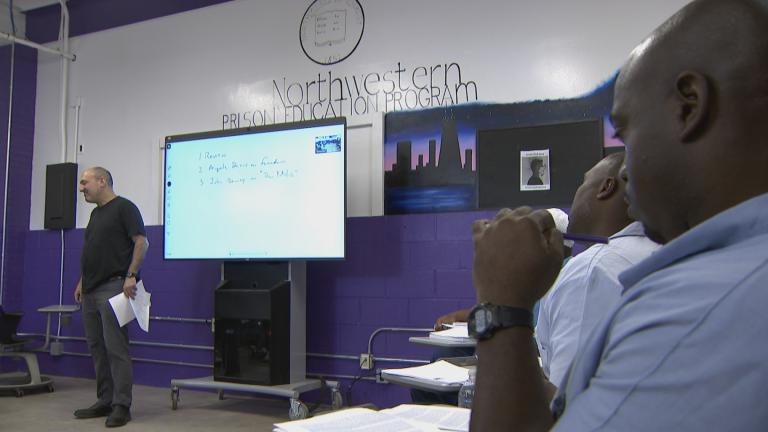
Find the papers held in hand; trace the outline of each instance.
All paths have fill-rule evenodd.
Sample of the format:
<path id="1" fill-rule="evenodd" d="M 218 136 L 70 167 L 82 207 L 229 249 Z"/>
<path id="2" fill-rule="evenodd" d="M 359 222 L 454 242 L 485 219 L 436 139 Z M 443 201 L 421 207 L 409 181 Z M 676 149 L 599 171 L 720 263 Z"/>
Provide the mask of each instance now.
<path id="1" fill-rule="evenodd" d="M 137 291 L 134 299 L 129 299 L 122 291 L 108 300 L 115 313 L 118 323 L 121 327 L 136 318 L 141 329 L 148 333 L 149 329 L 149 314 L 151 294 L 145 290 L 143 281 L 137 282 Z"/>

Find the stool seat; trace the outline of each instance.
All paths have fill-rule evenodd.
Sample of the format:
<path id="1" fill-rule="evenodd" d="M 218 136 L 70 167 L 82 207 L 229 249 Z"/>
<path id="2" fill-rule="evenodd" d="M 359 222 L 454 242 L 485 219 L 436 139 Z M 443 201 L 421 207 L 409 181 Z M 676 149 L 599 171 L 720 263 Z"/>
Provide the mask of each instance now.
<path id="1" fill-rule="evenodd" d="M 37 310 L 38 312 L 45 313 L 74 313 L 80 309 L 80 305 L 49 305 L 51 306 L 42 307 Z"/>
<path id="2" fill-rule="evenodd" d="M 24 395 L 25 390 L 29 390 L 42 388 L 46 388 L 48 392 L 54 392 L 53 380 L 49 377 L 41 375 L 37 358 L 35 353 L 19 351 L 0 351 L 0 357 L 19 357 L 25 361 L 27 366 L 27 374 L 20 374 L 16 373 L 0 374 L 0 391 L 15 391 L 17 398 Z"/>
<path id="3" fill-rule="evenodd" d="M 54 390 L 53 382 L 49 377 L 41 376 L 36 354 L 32 352 L 24 351 L 27 340 L 19 339 L 16 334 L 17 328 L 22 315 L 17 313 L 5 313 L 0 306 L 0 357 L 14 357 L 22 359 L 26 363 L 27 373 L 23 374 L 14 373 L 0 374 L 0 391 L 7 390 L 15 391 L 17 397 L 23 396 L 26 389 L 47 388 L 50 393 Z"/>

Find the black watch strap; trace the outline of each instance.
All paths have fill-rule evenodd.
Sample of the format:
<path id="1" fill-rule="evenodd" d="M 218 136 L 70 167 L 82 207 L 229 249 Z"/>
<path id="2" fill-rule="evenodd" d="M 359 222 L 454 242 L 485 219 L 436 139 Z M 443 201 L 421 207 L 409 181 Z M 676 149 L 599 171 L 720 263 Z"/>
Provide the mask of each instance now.
<path id="1" fill-rule="evenodd" d="M 497 330 L 512 327 L 525 327 L 532 330 L 534 329 L 532 312 L 528 309 L 516 307 L 495 305 L 488 303 L 483 303 L 475 306 L 470 313 L 468 325 L 469 335 L 479 340 L 489 339 Z"/>
<path id="2" fill-rule="evenodd" d="M 498 328 L 519 327 L 527 327 L 534 331 L 533 314 L 528 309 L 508 306 L 497 306 Z"/>

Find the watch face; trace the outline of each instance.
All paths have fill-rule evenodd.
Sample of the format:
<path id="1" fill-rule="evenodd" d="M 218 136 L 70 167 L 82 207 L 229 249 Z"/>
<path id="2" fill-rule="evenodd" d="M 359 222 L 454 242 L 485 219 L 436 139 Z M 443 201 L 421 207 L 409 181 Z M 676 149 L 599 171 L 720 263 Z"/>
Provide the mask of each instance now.
<path id="1" fill-rule="evenodd" d="M 480 334 L 484 333 L 488 327 L 491 319 L 491 315 L 489 311 L 484 309 L 479 309 L 475 314 L 475 328 L 477 333 Z"/>
<path id="2" fill-rule="evenodd" d="M 328 65 L 340 62 L 350 56 L 361 40 L 364 28 L 364 15 L 363 10 L 358 0 L 314 0 L 306 10 L 300 26 L 300 41 L 302 49 L 309 59 L 319 64 Z"/>

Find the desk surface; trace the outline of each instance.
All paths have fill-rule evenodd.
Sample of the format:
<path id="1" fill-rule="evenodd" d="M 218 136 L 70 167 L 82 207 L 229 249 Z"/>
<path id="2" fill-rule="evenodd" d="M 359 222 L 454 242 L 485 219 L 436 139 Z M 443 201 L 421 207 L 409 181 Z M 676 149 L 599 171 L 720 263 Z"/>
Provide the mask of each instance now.
<path id="1" fill-rule="evenodd" d="M 476 342 L 473 338 L 467 341 L 457 341 L 441 340 L 433 338 L 427 337 L 410 337 L 408 342 L 424 345 L 434 346 L 441 347 L 472 347 L 476 346 Z"/>
<path id="2" fill-rule="evenodd" d="M 78 305 L 52 305 L 40 308 L 36 311 L 44 313 L 70 313 L 78 311 L 81 307 Z"/>

